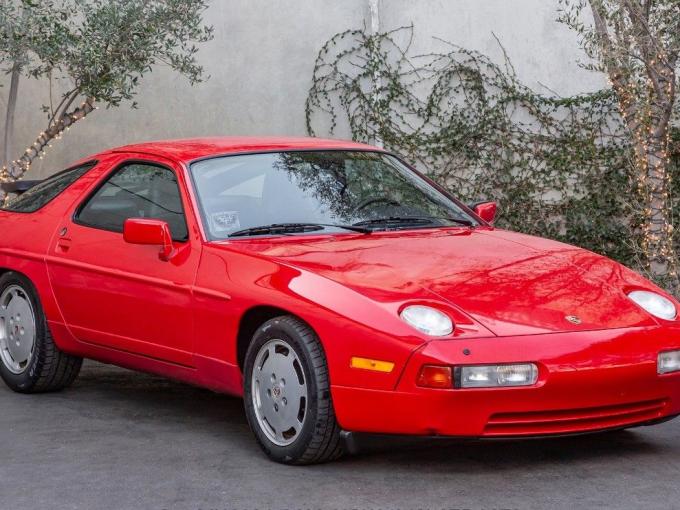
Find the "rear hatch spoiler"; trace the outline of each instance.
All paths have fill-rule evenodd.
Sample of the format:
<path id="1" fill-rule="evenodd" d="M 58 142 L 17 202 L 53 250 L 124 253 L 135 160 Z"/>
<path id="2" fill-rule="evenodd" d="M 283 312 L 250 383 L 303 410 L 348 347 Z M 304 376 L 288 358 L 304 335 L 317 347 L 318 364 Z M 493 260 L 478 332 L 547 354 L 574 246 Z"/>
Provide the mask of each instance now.
<path id="1" fill-rule="evenodd" d="M 42 182 L 41 180 L 20 180 L 20 181 L 0 183 L 0 188 L 6 193 L 10 193 L 19 195 L 25 192 L 33 187 L 38 184 Z"/>

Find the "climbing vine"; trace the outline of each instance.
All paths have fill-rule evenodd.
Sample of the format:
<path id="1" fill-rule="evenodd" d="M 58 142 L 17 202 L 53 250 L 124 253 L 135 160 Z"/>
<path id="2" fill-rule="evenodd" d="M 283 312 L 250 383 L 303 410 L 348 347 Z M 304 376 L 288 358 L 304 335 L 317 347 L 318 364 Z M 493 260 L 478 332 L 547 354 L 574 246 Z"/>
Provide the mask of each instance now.
<path id="1" fill-rule="evenodd" d="M 498 226 L 579 245 L 643 270 L 639 255 L 639 202 L 631 171 L 631 149 L 619 115 L 615 94 L 608 90 L 566 98 L 537 93 L 520 82 L 507 56 L 500 65 L 479 53 L 439 40 L 441 51 L 423 55 L 411 55 L 412 25 L 384 33 L 368 34 L 363 30 L 349 30 L 332 37 L 320 50 L 313 73 L 313 82 L 306 104 L 307 131 L 312 135 L 322 131 L 331 134 L 342 124 L 347 125 L 355 140 L 377 143 L 404 156 L 464 200 L 493 199 L 500 203 Z M 674 207 L 674 214 L 680 215 L 680 207 Z M 673 196 L 680 197 L 680 187 Z"/>

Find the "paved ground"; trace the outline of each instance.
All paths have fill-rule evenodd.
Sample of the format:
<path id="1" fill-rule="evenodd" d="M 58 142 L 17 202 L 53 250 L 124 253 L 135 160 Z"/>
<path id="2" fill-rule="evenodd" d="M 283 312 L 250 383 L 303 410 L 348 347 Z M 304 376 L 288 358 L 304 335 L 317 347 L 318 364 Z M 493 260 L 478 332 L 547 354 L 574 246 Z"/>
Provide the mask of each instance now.
<path id="1" fill-rule="evenodd" d="M 90 362 L 73 388 L 58 394 L 31 396 L 16 395 L 0 385 L 0 509 L 105 509 L 110 508 L 207 510 L 212 509 L 395 509 L 628 508 L 680 508 L 680 420 L 652 428 L 587 437 L 509 443 L 432 441 L 420 442 L 368 441 L 362 454 L 328 465 L 300 468 L 280 466 L 265 460 L 249 433 L 240 400 L 164 380 Z"/>

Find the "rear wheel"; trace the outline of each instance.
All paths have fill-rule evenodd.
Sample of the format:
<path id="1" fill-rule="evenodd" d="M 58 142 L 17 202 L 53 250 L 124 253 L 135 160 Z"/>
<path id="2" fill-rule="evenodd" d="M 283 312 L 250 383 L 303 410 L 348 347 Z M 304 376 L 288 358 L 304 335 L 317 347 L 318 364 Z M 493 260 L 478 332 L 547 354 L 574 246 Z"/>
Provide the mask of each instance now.
<path id="1" fill-rule="evenodd" d="M 312 329 L 299 319 L 289 316 L 281 316 L 266 322 L 256 332 L 246 354 L 244 376 L 244 398 L 246 413 L 250 426 L 263 450 L 271 459 L 281 463 L 302 465 L 326 462 L 341 457 L 343 450 L 339 427 L 335 418 L 330 392 L 330 388 L 326 358 L 318 338 Z"/>
<path id="2" fill-rule="evenodd" d="M 0 277 L 0 376 L 12 390 L 23 393 L 33 393 L 59 390 L 70 385 L 78 375 L 82 364 L 82 358 L 71 356 L 60 351 L 55 344 L 50 333 L 42 308 L 32 283 L 25 277 L 17 273 L 9 272 Z"/>

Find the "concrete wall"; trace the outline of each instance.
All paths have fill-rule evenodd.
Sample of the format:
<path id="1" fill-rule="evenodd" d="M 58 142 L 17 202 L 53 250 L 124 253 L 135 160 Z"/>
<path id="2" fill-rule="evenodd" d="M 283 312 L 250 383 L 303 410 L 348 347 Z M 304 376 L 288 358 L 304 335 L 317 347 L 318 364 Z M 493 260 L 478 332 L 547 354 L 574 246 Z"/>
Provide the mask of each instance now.
<path id="1" fill-rule="evenodd" d="M 304 106 L 315 58 L 321 45 L 334 34 L 349 28 L 369 26 L 369 0 L 213 0 L 205 20 L 215 26 L 215 39 L 201 48 L 200 59 L 211 76 L 209 82 L 190 87 L 185 79 L 159 67 L 143 81 L 138 98 L 139 108 L 100 109 L 70 131 L 61 141 L 57 141 L 44 160 L 32 166 L 31 176 L 42 177 L 85 155 L 113 146 L 143 140 L 211 135 L 305 135 Z M 576 61 L 582 57 L 575 34 L 555 22 L 558 0 L 378 0 L 381 29 L 389 29 L 414 23 L 416 37 L 413 51 L 424 53 L 436 45 L 435 36 L 487 54 L 499 62 L 502 53 L 492 34 L 501 40 L 522 80 L 537 90 L 548 88 L 563 95 L 595 90 L 605 85 L 604 77 L 579 68 Z M 46 120 L 39 107 L 47 101 L 48 84 L 24 79 L 21 84 L 14 152 L 18 155 L 43 127 Z M 0 89 L 0 111 L 4 112 L 7 88 Z M 337 137 L 348 137 L 348 132 L 338 132 Z"/>

